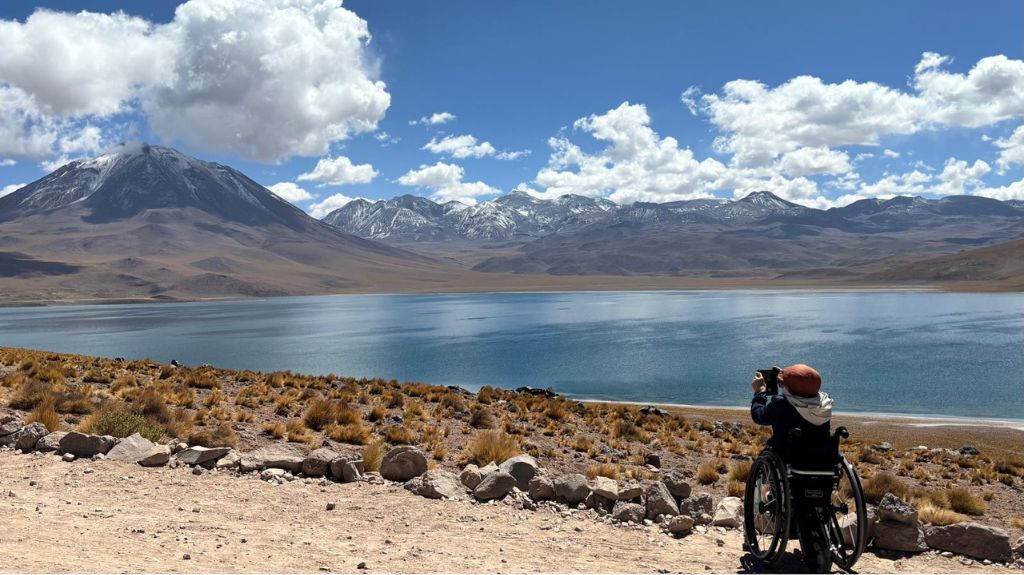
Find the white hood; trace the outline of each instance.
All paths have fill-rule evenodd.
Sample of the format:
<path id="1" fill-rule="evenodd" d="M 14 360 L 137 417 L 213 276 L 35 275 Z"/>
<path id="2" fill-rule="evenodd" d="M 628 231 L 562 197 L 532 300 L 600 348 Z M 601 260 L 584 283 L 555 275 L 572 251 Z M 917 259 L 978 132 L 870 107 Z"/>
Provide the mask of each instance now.
<path id="1" fill-rule="evenodd" d="M 815 397 L 803 397 L 792 395 L 784 386 L 781 387 L 784 396 L 787 400 L 805 420 L 814 425 L 822 425 L 830 421 L 832 413 L 833 401 L 825 392 L 819 392 Z"/>

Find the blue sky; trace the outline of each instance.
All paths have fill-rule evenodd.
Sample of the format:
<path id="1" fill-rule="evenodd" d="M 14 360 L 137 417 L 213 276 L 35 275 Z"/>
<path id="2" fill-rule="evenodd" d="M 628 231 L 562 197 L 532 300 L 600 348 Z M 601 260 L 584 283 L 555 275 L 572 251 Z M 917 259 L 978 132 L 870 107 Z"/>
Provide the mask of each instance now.
<path id="1" fill-rule="evenodd" d="M 167 143 L 192 154 L 232 165 L 317 215 L 353 197 L 389 198 L 406 192 L 473 203 L 520 186 L 542 197 L 570 193 L 606 196 L 618 201 L 666 201 L 713 195 L 732 198 L 762 188 L 807 205 L 826 207 L 865 197 L 974 193 L 1007 199 L 1024 199 L 1024 111 L 1024 2 L 988 2 L 983 8 L 963 2 L 556 2 L 386 1 L 256 0 L 222 18 L 213 16 L 216 0 L 191 0 L 175 14 L 176 2 L 48 1 L 2 3 L 2 26 L 21 32 L 34 49 L 0 59 L 0 126 L 0 188 L 30 182 L 61 162 L 98 153 L 122 138 Z M 104 63 L 85 76 L 59 45 L 71 37 L 86 40 L 83 58 Z M 281 69 L 218 82 L 270 53 L 284 60 Z M 282 44 L 227 49 L 218 40 L 236 34 L 277 38 Z M 280 37 L 284 11 L 309 29 L 295 53 L 283 56 L 298 41 Z M 63 93 L 84 82 L 96 88 L 72 103 Z M 417 122 L 444 111 L 455 117 L 442 123 Z M 33 22 L 41 8 L 68 14 Z M 300 105 L 308 86 L 318 86 L 318 96 Z M 56 81 L 31 72 L 55 68 Z M 340 40 L 349 32 L 362 40 L 355 46 Z M 106 15 L 106 20 L 76 13 L 83 10 Z M 197 91 L 193 73 L 207 83 Z M 305 64 L 319 70 L 293 73 Z"/>

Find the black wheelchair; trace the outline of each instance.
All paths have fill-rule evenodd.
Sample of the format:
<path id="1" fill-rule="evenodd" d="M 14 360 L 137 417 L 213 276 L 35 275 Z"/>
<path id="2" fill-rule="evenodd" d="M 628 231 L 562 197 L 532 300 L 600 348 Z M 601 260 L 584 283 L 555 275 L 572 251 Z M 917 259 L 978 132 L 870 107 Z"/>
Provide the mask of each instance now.
<path id="1" fill-rule="evenodd" d="M 805 563 L 812 572 L 828 573 L 833 564 L 847 571 L 851 570 L 863 551 L 866 543 L 867 511 L 859 477 L 855 469 L 843 456 L 839 449 L 840 440 L 850 437 L 845 427 L 838 427 L 827 445 L 809 449 L 802 444 L 798 450 L 790 449 L 787 453 L 800 453 L 798 457 L 787 457 L 789 464 L 772 448 L 765 448 L 753 462 L 745 489 L 744 508 L 744 549 L 768 567 L 775 567 L 782 558 L 790 538 L 795 535 L 799 540 Z M 792 430 L 789 445 L 800 439 L 799 430 Z"/>

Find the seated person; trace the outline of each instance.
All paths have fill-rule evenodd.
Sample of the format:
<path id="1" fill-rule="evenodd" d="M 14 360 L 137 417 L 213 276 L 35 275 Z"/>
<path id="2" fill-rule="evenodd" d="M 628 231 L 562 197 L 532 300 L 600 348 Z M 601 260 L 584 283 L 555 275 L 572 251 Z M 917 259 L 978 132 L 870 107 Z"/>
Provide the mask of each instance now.
<path id="1" fill-rule="evenodd" d="M 833 464 L 828 452 L 834 452 L 830 436 L 830 423 L 834 401 L 825 393 L 821 391 L 821 376 L 815 369 L 803 364 L 796 364 L 780 370 L 778 374 L 778 383 L 783 397 L 774 396 L 770 398 L 766 395 L 766 387 L 762 374 L 758 372 L 751 384 L 755 393 L 751 405 L 751 415 L 754 422 L 760 425 L 771 425 L 774 433 L 767 445 L 778 453 L 784 461 L 798 468 L 822 468 Z M 789 432 L 794 429 L 800 429 L 799 437 L 793 437 Z"/>

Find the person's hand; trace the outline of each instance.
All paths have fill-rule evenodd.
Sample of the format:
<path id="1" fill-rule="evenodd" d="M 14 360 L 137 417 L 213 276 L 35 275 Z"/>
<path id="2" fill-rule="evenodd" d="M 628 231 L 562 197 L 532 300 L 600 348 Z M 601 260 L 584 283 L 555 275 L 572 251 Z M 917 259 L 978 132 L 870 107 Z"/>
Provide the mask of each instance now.
<path id="1" fill-rule="evenodd" d="M 762 393 L 766 391 L 766 386 L 764 381 L 763 376 L 760 372 L 755 372 L 755 376 L 752 382 L 752 386 L 754 393 Z"/>

